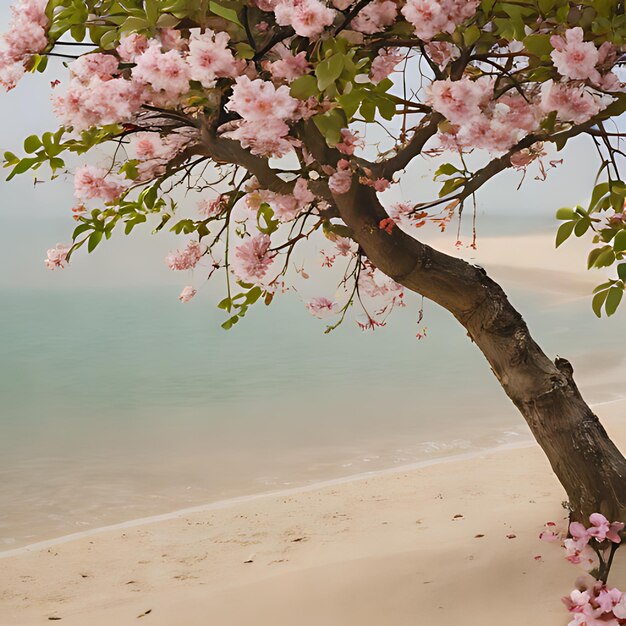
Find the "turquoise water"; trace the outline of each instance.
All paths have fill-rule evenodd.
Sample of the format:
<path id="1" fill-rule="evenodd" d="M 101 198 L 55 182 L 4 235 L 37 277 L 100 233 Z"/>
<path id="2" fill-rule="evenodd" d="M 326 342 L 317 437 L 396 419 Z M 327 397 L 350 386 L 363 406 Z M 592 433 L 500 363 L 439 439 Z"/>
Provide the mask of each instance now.
<path id="1" fill-rule="evenodd" d="M 2 287 L 0 315 L 0 546 L 12 547 L 92 527 L 236 495 L 280 488 L 524 439 L 528 436 L 521 419 L 505 398 L 480 355 L 449 316 L 432 306 L 427 308 L 428 339 L 415 341 L 415 308 L 400 312 L 389 328 L 367 335 L 349 324 L 328 336 L 295 298 L 287 295 L 269 310 L 261 307 L 233 332 L 219 330 L 220 317 L 207 294 L 186 307 L 179 304 L 168 288 L 31 288 Z M 553 353 L 570 345 L 568 354 L 583 371 L 601 353 L 605 369 L 617 372 L 622 359 L 615 341 L 619 320 L 598 323 L 588 310 L 588 302 L 556 308 L 521 293 L 513 294 L 541 341 Z M 602 402 L 617 397 L 620 386 L 605 383 L 599 386 L 589 378 L 589 399 Z"/>
<path id="2" fill-rule="evenodd" d="M 415 340 L 418 300 L 394 316 L 388 328 L 364 334 L 351 322 L 329 335 L 323 335 L 324 323 L 311 317 L 293 293 L 277 299 L 269 310 L 261 305 L 230 333 L 220 329 L 221 313 L 214 307 L 218 294 L 206 288 L 186 307 L 175 299 L 188 278 L 169 272 L 161 260 L 174 241 L 139 234 L 132 241 L 117 237 L 93 255 L 77 257 L 69 271 L 51 273 L 42 266 L 46 248 L 66 240 L 73 222 L 50 217 L 51 208 L 70 204 L 66 186 L 32 188 L 21 180 L 0 203 L 9 208 L 0 218 L 0 550 L 95 527 L 234 496 L 284 488 L 528 439 L 526 427 L 499 387 L 483 359 L 453 318 L 433 305 L 426 305 L 427 340 Z M 607 401 L 620 396 L 623 314 L 601 322 L 593 317 L 587 300 L 556 307 L 549 298 L 512 291 L 512 296 L 546 350 L 572 359 L 591 401 Z M 483 215 L 480 222 L 482 235 L 554 228 L 551 219 L 499 220 Z"/>

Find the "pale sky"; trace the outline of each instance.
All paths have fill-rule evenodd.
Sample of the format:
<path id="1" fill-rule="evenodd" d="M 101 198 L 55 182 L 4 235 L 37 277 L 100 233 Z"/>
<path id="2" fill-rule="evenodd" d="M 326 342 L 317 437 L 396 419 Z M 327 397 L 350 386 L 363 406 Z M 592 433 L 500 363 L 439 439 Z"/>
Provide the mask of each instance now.
<path id="1" fill-rule="evenodd" d="M 69 212 L 73 204 L 71 184 L 63 178 L 34 187 L 32 174 L 28 173 L 8 183 L 0 178 L 0 263 L 4 269 L 0 273 L 0 285 L 9 283 L 48 284 L 51 279 L 41 264 L 46 249 L 59 241 L 68 242 L 74 225 Z M 479 217 L 483 224 L 501 217 L 507 221 L 513 218 L 544 221 L 554 215 L 556 208 L 582 203 L 588 198 L 597 167 L 596 157 L 588 141 L 583 139 L 575 142 L 563 153 L 565 164 L 550 172 L 547 182 L 534 181 L 537 170 L 529 171 L 521 191 L 516 190 L 520 177 L 519 173 L 509 172 L 489 183 L 478 196 Z M 105 284 L 134 284 L 138 281 L 180 283 L 180 278 L 174 277 L 163 268 L 162 257 L 171 246 L 171 240 L 140 234 L 131 241 L 119 234 L 89 258 L 86 254 L 76 257 L 71 278 L 54 276 L 52 280 L 70 284 L 74 281 L 101 280 Z M 22 141 L 28 135 L 56 129 L 57 124 L 50 107 L 50 81 L 64 76 L 66 72 L 59 59 L 50 59 L 50 69 L 45 74 L 27 75 L 13 92 L 0 94 L 0 117 L 3 121 L 0 133 L 0 151 L 10 150 L 20 154 Z M 389 195 L 394 202 L 400 199 L 417 201 L 433 199 L 437 188 L 432 181 L 432 173 L 439 160 L 418 160 Z M 0 31 L 5 29 L 9 13 L 7 3 L 0 5 Z"/>

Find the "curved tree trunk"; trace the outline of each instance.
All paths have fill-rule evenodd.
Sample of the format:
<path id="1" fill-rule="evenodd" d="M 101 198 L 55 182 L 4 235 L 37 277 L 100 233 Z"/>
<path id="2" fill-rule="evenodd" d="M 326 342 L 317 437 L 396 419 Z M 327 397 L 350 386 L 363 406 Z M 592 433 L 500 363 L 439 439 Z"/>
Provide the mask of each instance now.
<path id="1" fill-rule="evenodd" d="M 340 214 L 367 256 L 380 270 L 407 288 L 422 295 L 446 308 L 467 330 L 469 336 L 483 353 L 504 390 L 525 418 L 535 438 L 546 454 L 555 473 L 568 494 L 573 519 L 581 519 L 598 510 L 613 520 L 626 520 L 626 461 L 582 397 L 573 379 L 571 365 L 564 359 L 550 360 L 533 339 L 522 317 L 509 302 L 503 290 L 481 268 L 437 251 L 394 228 L 391 234 L 379 228 L 380 220 L 387 217 L 373 190 L 355 183 L 349 193 L 334 197 Z"/>

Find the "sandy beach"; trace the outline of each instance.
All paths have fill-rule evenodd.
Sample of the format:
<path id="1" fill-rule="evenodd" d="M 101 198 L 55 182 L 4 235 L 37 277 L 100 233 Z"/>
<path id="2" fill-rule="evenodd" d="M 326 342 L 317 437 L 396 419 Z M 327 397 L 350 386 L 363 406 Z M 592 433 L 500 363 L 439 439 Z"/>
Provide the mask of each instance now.
<path id="1" fill-rule="evenodd" d="M 565 561 L 559 547 L 537 540 L 545 521 L 564 519 L 563 493 L 539 447 L 529 446 L 473 454 L 424 466 L 381 472 L 273 495 L 264 495 L 95 531 L 66 541 L 0 554 L 0 626 L 32 626 L 59 621 L 70 626 L 128 626 L 135 623 L 157 626 L 242 626 L 253 623 L 262 626 L 391 626 L 463 624 L 467 626 L 560 626 L 568 622 L 559 598 L 569 591 L 580 571 Z M 583 298 L 598 277 L 566 270 L 583 263 L 579 249 L 558 255 L 547 237 L 484 240 L 476 259 L 507 285 L 539 286 L 558 300 Z M 626 448 L 626 429 L 623 422 L 626 400 L 601 404 L 595 409 L 618 444 Z M 626 586 L 626 561 L 618 556 L 612 583 Z M 504 251 L 531 247 L 536 251 L 532 260 L 521 254 L 508 257 Z"/>
<path id="2" fill-rule="evenodd" d="M 0 625 L 27 626 L 57 621 L 74 626 L 123 626 L 140 623 L 156 626 L 242 625 L 253 623 L 270 626 L 315 625 L 407 626 L 411 624 L 519 625 L 556 626 L 568 622 L 559 600 L 580 572 L 565 561 L 559 547 L 537 540 L 544 521 L 563 519 L 563 493 L 540 450 L 534 446 L 486 454 L 470 459 L 441 463 L 408 471 L 390 472 L 295 494 L 264 497 L 217 510 L 207 510 L 125 529 L 119 528 L 0 560 Z M 624 427 L 616 428 L 626 404 L 618 401 L 598 408 L 617 441 L 626 444 Z M 626 562 L 619 559 L 612 580 L 617 585 L 626 583 Z"/>

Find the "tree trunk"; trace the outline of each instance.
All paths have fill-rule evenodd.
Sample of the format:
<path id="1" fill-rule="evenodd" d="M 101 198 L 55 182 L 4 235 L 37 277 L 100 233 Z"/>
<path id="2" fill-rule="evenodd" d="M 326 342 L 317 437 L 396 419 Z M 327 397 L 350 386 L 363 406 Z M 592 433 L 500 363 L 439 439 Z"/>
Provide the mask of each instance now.
<path id="1" fill-rule="evenodd" d="M 581 395 L 573 379 L 571 365 L 564 359 L 550 360 L 534 341 L 524 320 L 509 302 L 503 290 L 481 268 L 437 251 L 394 228 L 391 234 L 379 228 L 379 221 L 387 217 L 373 190 L 355 183 L 349 193 L 334 197 L 340 214 L 370 261 L 383 272 L 407 288 L 443 306 L 462 324 L 486 358 L 504 390 L 525 418 L 535 438 L 546 454 L 555 473 L 567 492 L 573 519 L 586 519 L 592 512 L 601 512 L 610 519 L 626 521 L 626 461 Z"/>

